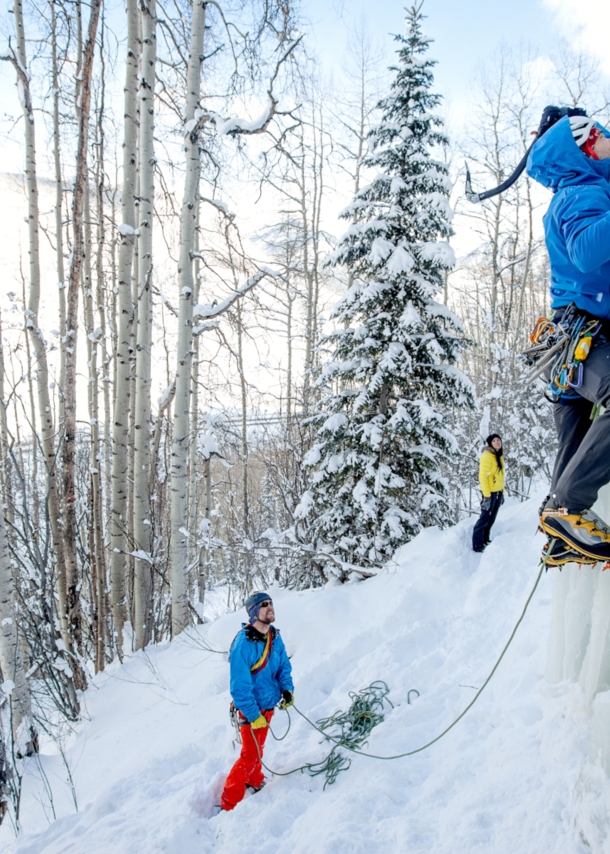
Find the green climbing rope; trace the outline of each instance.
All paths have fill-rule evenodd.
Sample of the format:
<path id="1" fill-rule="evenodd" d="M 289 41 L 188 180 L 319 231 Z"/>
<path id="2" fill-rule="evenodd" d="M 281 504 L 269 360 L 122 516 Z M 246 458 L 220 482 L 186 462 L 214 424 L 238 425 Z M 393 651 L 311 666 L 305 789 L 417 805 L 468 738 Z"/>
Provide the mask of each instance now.
<path id="1" fill-rule="evenodd" d="M 379 680 L 358 692 L 350 692 L 351 705 L 347 711 L 339 711 L 314 723 L 310 721 L 311 725 L 323 735 L 325 740 L 334 742 L 330 753 L 323 759 L 318 762 L 305 764 L 288 772 L 278 772 L 271 769 L 263 762 L 258 743 L 254 740 L 263 767 L 272 774 L 278 776 L 288 776 L 299 771 L 307 771 L 311 776 L 326 775 L 324 787 L 335 782 L 339 773 L 348 769 L 351 765 L 351 760 L 340 752 L 340 748 L 345 747 L 349 750 L 355 751 L 366 744 L 372 729 L 384 720 L 385 705 L 394 706 L 389 699 L 389 688 L 385 682 Z M 290 715 L 287 710 L 289 725 L 285 734 L 278 738 L 270 728 L 272 736 L 279 741 L 285 738 L 290 728 Z M 412 692 L 419 693 L 412 688 L 408 695 L 408 703 Z M 301 716 L 305 717 L 296 707 L 294 708 Z"/>
<path id="2" fill-rule="evenodd" d="M 523 619 L 541 579 L 547 561 L 543 559 L 541 563 L 540 570 L 522 611 L 500 655 L 489 674 L 472 699 L 459 715 L 437 736 L 418 748 L 398 754 L 385 756 L 368 753 L 360 749 L 366 742 L 372 728 L 383 720 L 383 706 L 385 701 L 392 705 L 388 698 L 389 690 L 387 684 L 381 681 L 375 682 L 358 693 L 350 693 L 352 704 L 347 712 L 338 712 L 328 718 L 315 722 L 293 705 L 296 712 L 326 739 L 334 743 L 333 749 L 325 759 L 317 763 L 307 763 L 286 772 L 274 771 L 263 762 L 256 739 L 254 739 L 262 765 L 270 773 L 276 776 L 287 776 L 300 771 L 307 771 L 314 776 L 325 773 L 326 779 L 325 786 L 333 783 L 340 772 L 350 767 L 352 761 L 338 752 L 341 747 L 358 755 L 379 760 L 390 761 L 412 756 L 427 749 L 444 737 L 463 718 L 476 702 L 494 675 L 505 655 Z M 328 731 L 333 727 L 338 727 L 338 734 Z M 411 694 L 414 689 L 410 690 L 408 696 L 409 703 Z"/>

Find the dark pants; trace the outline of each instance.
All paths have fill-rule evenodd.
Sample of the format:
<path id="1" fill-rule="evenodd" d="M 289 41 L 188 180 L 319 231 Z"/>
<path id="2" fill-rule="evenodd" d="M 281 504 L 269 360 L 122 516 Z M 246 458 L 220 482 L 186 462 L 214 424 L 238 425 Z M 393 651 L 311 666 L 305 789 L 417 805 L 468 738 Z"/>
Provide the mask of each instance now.
<path id="1" fill-rule="evenodd" d="M 559 445 L 552 479 L 551 494 L 558 505 L 575 512 L 590 508 L 596 501 L 599 489 L 610 481 L 610 395 L 610 343 L 601 334 L 595 341 L 590 354 L 584 363 L 583 384 L 578 390 L 580 398 L 558 402 L 554 413 Z M 594 402 L 603 405 L 607 409 L 592 422 L 590 418 Z"/>
<path id="2" fill-rule="evenodd" d="M 488 543 L 491 529 L 496 519 L 499 508 L 501 506 L 503 493 L 499 491 L 491 493 L 490 507 L 486 510 L 482 510 L 481 514 L 474 527 L 473 534 L 473 550 L 481 552 Z"/>

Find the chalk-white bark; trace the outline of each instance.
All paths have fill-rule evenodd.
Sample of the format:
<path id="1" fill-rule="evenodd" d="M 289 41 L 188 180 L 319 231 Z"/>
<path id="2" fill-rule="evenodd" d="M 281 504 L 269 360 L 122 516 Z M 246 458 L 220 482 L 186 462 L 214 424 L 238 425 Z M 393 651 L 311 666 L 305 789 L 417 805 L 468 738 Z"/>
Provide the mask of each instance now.
<path id="1" fill-rule="evenodd" d="M 187 487 L 192 355 L 193 287 L 193 255 L 197 208 L 199 197 L 200 163 L 200 147 L 195 121 L 195 113 L 199 103 L 201 87 L 201 65 L 203 54 L 206 3 L 194 0 L 188 67 L 185 118 L 186 128 L 194 126 L 185 133 L 186 176 L 180 223 L 179 296 L 179 324 L 177 350 L 176 391 L 173 428 L 171 486 L 171 558 L 172 618 L 172 635 L 177 636 L 188 624 L 187 553 L 187 534 L 184 526 L 187 519 Z"/>
<path id="2" fill-rule="evenodd" d="M 152 571 L 150 525 L 150 497 L 149 488 L 151 452 L 150 424 L 151 420 L 151 374 L 153 251 L 154 181 L 154 100 L 156 53 L 156 0 L 149 0 L 141 5 L 140 20 L 142 39 L 142 53 L 140 61 L 139 90 L 140 118 L 139 171 L 140 188 L 139 219 L 138 290 L 134 456 L 134 534 L 135 546 L 134 609 L 136 650 L 144 647 L 150 638 L 152 595 Z"/>
<path id="3" fill-rule="evenodd" d="M 0 699 L 3 693 L 10 696 L 13 737 L 16 741 L 19 754 L 28 753 L 27 746 L 32 737 L 31 699 L 21 657 L 19 632 L 15 609 L 16 594 L 12 567 L 10 558 L 7 534 L 3 514 L 0 513 L 0 681 Z"/>
<path id="4" fill-rule="evenodd" d="M 68 605 L 70 632 L 79 652 L 83 652 L 82 621 L 79 569 L 77 561 L 77 525 L 75 473 L 76 401 L 77 394 L 76 381 L 78 314 L 79 293 L 85 258 L 85 251 L 83 227 L 85 198 L 87 179 L 87 159 L 92 78 L 101 0 L 91 0 L 87 39 L 83 53 L 82 72 L 78 77 L 78 123 L 79 127 L 75 178 L 74 182 L 72 208 L 73 245 L 68 279 L 66 363 L 64 440 L 63 447 L 63 487 L 64 533 Z M 74 668 L 79 687 L 84 687 L 86 678 L 81 668 Z"/>
<path id="5" fill-rule="evenodd" d="M 138 17 L 136 0 L 127 0 L 127 22 L 128 28 L 125 89 L 124 98 L 123 185 L 121 199 L 122 221 L 119 225 L 121 236 L 118 267 L 118 315 L 115 360 L 116 375 L 114 421 L 113 427 L 112 496 L 110 526 L 110 570 L 112 611 L 115 637 L 118 653 L 122 656 L 123 630 L 126 613 L 125 603 L 127 554 L 128 550 L 127 531 L 127 508 L 128 486 L 127 482 L 130 398 L 130 336 L 132 317 L 132 263 L 135 235 L 135 201 L 137 128 L 136 115 L 138 60 Z"/>
<path id="6" fill-rule="evenodd" d="M 47 478 L 48 510 L 56 564 L 56 577 L 61 634 L 66 650 L 72 650 L 72 640 L 68 627 L 68 613 L 65 559 L 63 533 L 60 526 L 55 437 L 49 385 L 49 378 L 45 340 L 38 324 L 40 297 L 40 268 L 39 221 L 37 172 L 34 113 L 30 89 L 22 6 L 21 0 L 16 0 L 13 7 L 16 31 L 17 50 L 14 60 L 17 73 L 19 93 L 24 116 L 25 150 L 25 171 L 28 212 L 29 289 L 26 325 L 34 352 L 38 407 L 40 420 L 41 442 L 45 459 Z"/>

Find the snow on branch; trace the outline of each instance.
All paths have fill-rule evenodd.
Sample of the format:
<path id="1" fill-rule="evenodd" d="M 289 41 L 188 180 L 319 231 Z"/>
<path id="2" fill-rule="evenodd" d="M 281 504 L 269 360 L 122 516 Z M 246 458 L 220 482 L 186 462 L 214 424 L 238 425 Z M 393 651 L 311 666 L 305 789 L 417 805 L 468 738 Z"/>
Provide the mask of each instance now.
<path id="1" fill-rule="evenodd" d="M 207 321 L 197 326 L 193 327 L 192 333 L 194 337 L 198 336 L 203 332 L 218 328 L 221 323 L 217 320 L 210 320 L 212 321 Z"/>
<path id="2" fill-rule="evenodd" d="M 262 268 L 255 274 L 248 279 L 245 284 L 231 293 L 223 300 L 219 303 L 215 305 L 205 304 L 201 304 L 194 306 L 193 313 L 194 317 L 214 318 L 220 315 L 227 311 L 235 302 L 246 294 L 251 290 L 267 275 L 276 278 L 276 273 L 271 270 L 266 268 Z"/>
<path id="3" fill-rule="evenodd" d="M 246 134 L 252 135 L 265 132 L 275 114 L 278 102 L 273 93 L 273 88 L 281 67 L 303 39 L 303 34 L 292 43 L 278 60 L 267 91 L 269 103 L 264 111 L 254 121 L 241 118 L 234 118 L 224 119 L 216 113 L 210 112 L 209 120 L 214 123 L 219 134 L 226 136 L 234 136 Z"/>
<path id="4" fill-rule="evenodd" d="M 214 207 L 226 217 L 230 220 L 234 219 L 236 215 L 228 209 L 228 205 L 224 202 L 220 200 L 212 199 L 205 197 L 200 197 L 200 201 L 210 204 Z"/>
<path id="5" fill-rule="evenodd" d="M 363 578 L 374 578 L 376 574 L 356 565 L 342 560 L 338 557 L 326 551 L 317 550 L 308 546 L 302 546 L 302 551 L 308 555 L 318 557 L 329 561 L 346 573 L 354 572 L 359 574 Z"/>
<path id="6" fill-rule="evenodd" d="M 240 134 L 257 134 L 265 131 L 273 117 L 278 103 L 269 91 L 270 103 L 260 116 L 254 120 L 248 120 L 240 118 L 232 118 L 224 120 L 218 115 L 214 113 L 211 114 L 211 121 L 214 123 L 219 134 L 228 136 Z"/>

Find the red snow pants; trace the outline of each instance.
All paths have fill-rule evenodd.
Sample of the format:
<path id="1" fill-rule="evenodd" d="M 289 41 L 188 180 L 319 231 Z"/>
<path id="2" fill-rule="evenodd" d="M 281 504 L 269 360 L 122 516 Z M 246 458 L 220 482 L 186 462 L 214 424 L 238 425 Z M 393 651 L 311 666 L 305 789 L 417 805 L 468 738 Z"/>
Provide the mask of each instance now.
<path id="1" fill-rule="evenodd" d="M 257 788 L 265 781 L 261 762 L 264 746 L 268 732 L 268 727 L 253 729 L 248 723 L 244 723 L 240 728 L 242 743 L 240 756 L 234 764 L 226 780 L 221 798 L 221 808 L 227 811 L 231 810 L 244 798 L 247 785 Z M 262 711 L 269 724 L 273 716 L 274 709 Z M 240 719 L 246 720 L 240 712 Z"/>

